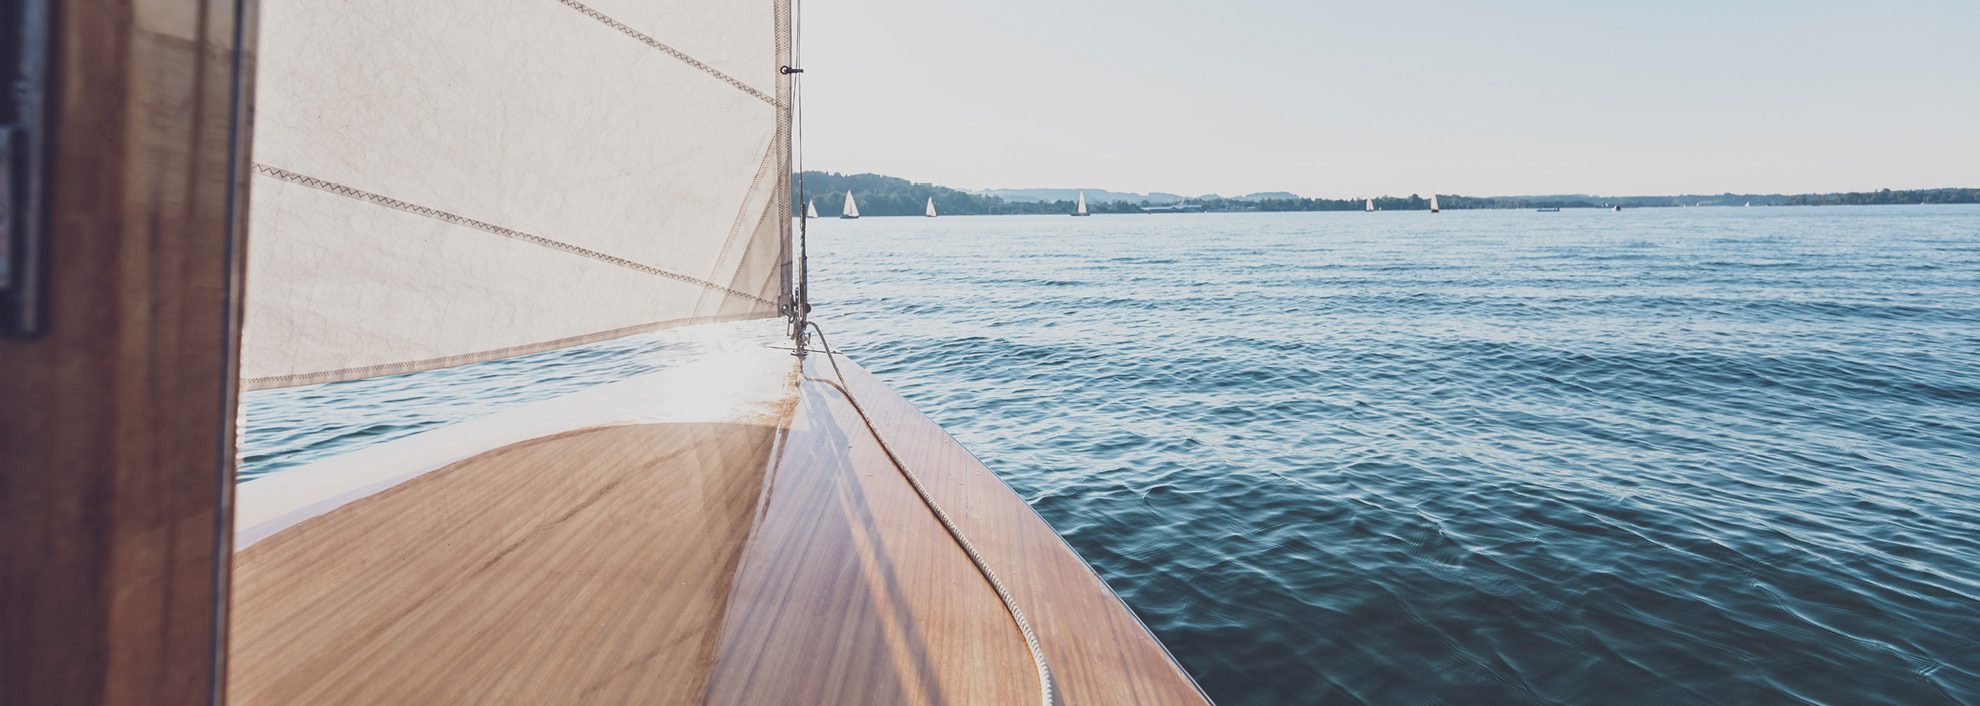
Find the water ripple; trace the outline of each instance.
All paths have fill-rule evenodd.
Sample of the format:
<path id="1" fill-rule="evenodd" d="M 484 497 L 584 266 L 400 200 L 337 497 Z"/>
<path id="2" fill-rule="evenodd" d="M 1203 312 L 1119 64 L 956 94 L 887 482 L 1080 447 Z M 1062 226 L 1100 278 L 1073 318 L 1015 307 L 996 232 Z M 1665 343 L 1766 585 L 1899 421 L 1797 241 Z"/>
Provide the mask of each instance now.
<path id="1" fill-rule="evenodd" d="M 1038 508 L 1129 602 L 1220 703 L 1659 703 L 1980 704 L 1980 257 L 1980 209 L 1910 207 L 1882 209 L 1698 209 L 1604 213 L 1290 214 L 1161 218 L 877 220 L 813 225 L 820 314 L 847 348 L 960 438 Z"/>
<path id="2" fill-rule="evenodd" d="M 1617 213 L 1488 212 L 826 220 L 809 228 L 819 316 L 837 342 L 959 438 L 1039 510 L 1139 614 L 1220 704 L 1980 704 L 1980 210 L 1969 206 L 1646 210 Z M 244 450 L 250 475 L 482 412 L 489 401 L 543 397 L 663 364 L 676 343 L 644 338 L 451 371 L 250 395 Z"/>

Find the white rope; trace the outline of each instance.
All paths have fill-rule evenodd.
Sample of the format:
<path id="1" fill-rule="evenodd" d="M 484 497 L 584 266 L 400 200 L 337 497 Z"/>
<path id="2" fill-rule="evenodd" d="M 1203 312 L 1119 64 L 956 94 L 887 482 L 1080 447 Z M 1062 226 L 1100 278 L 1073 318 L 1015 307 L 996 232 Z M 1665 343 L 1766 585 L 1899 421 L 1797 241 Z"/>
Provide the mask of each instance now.
<path id="1" fill-rule="evenodd" d="M 814 321 L 806 321 L 818 334 L 821 344 L 839 382 L 812 378 L 806 378 L 836 387 L 852 406 L 885 454 L 991 586 L 1012 618 L 1023 638 L 1032 658 L 1039 682 L 1041 706 L 1056 706 L 1054 686 L 1045 655 L 1035 633 L 1013 595 L 965 534 L 887 443 L 873 422 L 849 390 L 849 386 L 823 331 Z"/>

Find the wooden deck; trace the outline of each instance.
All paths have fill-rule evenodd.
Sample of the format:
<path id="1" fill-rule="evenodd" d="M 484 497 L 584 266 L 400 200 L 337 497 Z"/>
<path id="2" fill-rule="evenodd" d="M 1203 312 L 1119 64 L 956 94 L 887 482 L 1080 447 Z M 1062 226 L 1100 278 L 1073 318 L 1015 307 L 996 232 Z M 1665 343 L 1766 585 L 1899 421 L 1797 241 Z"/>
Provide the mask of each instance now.
<path id="1" fill-rule="evenodd" d="M 787 414 L 769 424 L 646 424 L 587 429 L 512 445 L 425 475 L 269 537 L 236 556 L 230 699 L 234 703 L 396 703 L 1029 704 L 1038 702 L 1038 682 L 1024 641 L 994 592 L 888 459 L 841 392 L 823 355 L 810 356 Z M 1202 704 L 1201 694 L 1127 609 L 1023 502 L 946 434 L 866 372 L 841 359 L 851 389 L 895 452 L 921 479 L 1007 584 L 1039 635 L 1063 704 Z"/>

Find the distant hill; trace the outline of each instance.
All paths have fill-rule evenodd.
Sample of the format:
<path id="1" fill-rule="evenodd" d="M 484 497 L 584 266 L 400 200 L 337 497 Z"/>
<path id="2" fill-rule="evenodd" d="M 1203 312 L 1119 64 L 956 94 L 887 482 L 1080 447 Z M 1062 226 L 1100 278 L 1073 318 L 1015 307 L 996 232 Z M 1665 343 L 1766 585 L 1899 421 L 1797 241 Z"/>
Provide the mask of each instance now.
<path id="1" fill-rule="evenodd" d="M 1188 200 L 1258 201 L 1280 199 L 1299 199 L 1298 195 L 1287 192 L 1265 192 L 1229 197 L 1213 194 L 1190 197 L 1164 192 L 1141 193 L 1117 192 L 1094 188 L 1083 189 L 1063 188 L 1033 188 L 1029 189 L 996 189 L 976 190 L 971 193 L 1001 198 L 1010 202 L 1043 202 L 1074 201 L 1082 191 L 1090 203 L 1111 202 L 1158 205 L 1166 205 Z"/>
<path id="2" fill-rule="evenodd" d="M 999 198 L 1016 203 L 1074 201 L 1083 190 L 1090 204 L 1102 202 L 1119 202 L 1169 204 L 1184 200 L 1181 195 L 1166 193 L 1155 193 L 1145 194 L 1109 191 L 1104 189 L 1039 188 L 1035 189 L 996 189 L 978 190 L 971 193 Z"/>
<path id="3" fill-rule="evenodd" d="M 1729 192 L 1717 194 L 1688 194 L 1661 196 L 1597 196 L 1581 194 L 1566 195 L 1490 197 L 1487 201 L 1518 203 L 1567 203 L 1599 205 L 1613 204 L 1628 207 L 1683 207 L 1716 206 L 1865 205 L 1891 205 L 1933 203 L 1980 203 L 1980 189 L 1962 188 L 1941 188 L 1920 190 L 1895 190 L 1885 189 L 1873 192 L 1844 192 L 1817 194 L 1741 194 Z"/>
<path id="4" fill-rule="evenodd" d="M 823 217 L 837 217 L 845 193 L 852 190 L 863 216 L 920 216 L 928 199 L 933 199 L 939 213 L 947 215 L 1069 214 L 1081 189 L 1002 189 L 966 191 L 882 175 L 806 171 L 802 176 L 803 186 Z M 1693 206 L 1745 206 L 1920 204 L 1980 204 L 1980 188 L 1944 188 L 1939 189 L 1809 194 L 1702 194 L 1659 196 L 1600 196 L 1580 194 L 1480 197 L 1440 193 L 1440 206 L 1445 209 L 1603 208 L 1618 205 L 1628 208 Z M 1308 199 L 1288 192 L 1264 192 L 1235 197 L 1209 195 L 1186 199 L 1208 212 L 1354 211 L 1364 208 L 1363 199 Z M 1139 213 L 1142 207 L 1174 204 L 1186 198 L 1168 193 L 1142 194 L 1085 188 L 1090 210 L 1095 213 Z M 1428 210 L 1426 195 L 1374 197 L 1375 206 L 1383 210 Z"/>
<path id="5" fill-rule="evenodd" d="M 845 192 L 853 193 L 862 216 L 922 216 L 928 200 L 932 198 L 939 214 L 950 215 L 1068 214 L 1075 210 L 1076 190 L 1069 190 L 1069 195 L 1059 199 L 1009 200 L 997 195 L 970 192 L 883 175 L 808 171 L 794 178 L 794 193 L 800 184 L 822 217 L 836 217 L 840 214 Z M 1095 197 L 1089 192 L 1089 210 L 1096 213 L 1130 212 L 1139 209 L 1135 206 L 1113 201 L 1095 202 Z M 804 208 L 800 200 L 794 204 L 794 213 Z"/>

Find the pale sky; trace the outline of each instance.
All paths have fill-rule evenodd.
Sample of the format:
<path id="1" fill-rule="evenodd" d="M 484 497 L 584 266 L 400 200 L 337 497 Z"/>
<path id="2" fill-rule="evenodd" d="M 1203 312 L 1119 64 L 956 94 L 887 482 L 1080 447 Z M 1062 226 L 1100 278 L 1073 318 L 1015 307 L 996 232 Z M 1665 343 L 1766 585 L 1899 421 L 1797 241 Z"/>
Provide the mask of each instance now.
<path id="1" fill-rule="evenodd" d="M 1068 187 L 1231 194 L 1275 190 L 1325 197 L 1439 192 L 1448 194 L 1808 192 L 1980 185 L 1980 0 L 1881 2 L 1814 0 L 1609 2 L 1601 0 L 1358 2 L 1238 0 L 803 0 L 807 168 L 877 173 L 959 187 Z"/>

